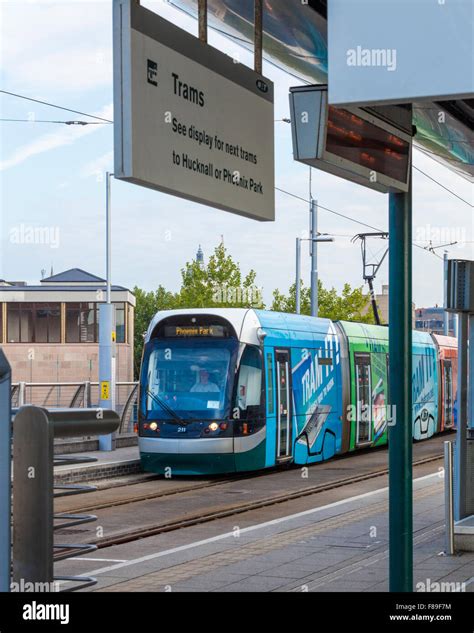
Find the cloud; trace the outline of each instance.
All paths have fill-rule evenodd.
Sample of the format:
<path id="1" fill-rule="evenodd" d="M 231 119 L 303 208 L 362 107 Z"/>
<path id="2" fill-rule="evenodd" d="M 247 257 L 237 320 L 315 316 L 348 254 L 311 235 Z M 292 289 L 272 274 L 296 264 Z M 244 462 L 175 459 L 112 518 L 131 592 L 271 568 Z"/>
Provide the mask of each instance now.
<path id="1" fill-rule="evenodd" d="M 43 135 L 31 142 L 21 146 L 13 152 L 11 156 L 0 163 L 0 171 L 17 166 L 33 156 L 61 147 L 72 144 L 79 139 L 92 133 L 102 128 L 102 125 L 91 125 L 89 126 L 65 126 L 58 130 L 52 133 Z M 91 113 L 100 117 L 111 119 L 113 115 L 113 106 L 110 104 L 98 112 Z"/>
<path id="2" fill-rule="evenodd" d="M 81 91 L 101 85 L 111 84 L 111 2 L 58 2 L 7 0 L 2 3 L 1 13 L 2 25 L 2 36 L 0 46 L 0 67 L 4 74 L 3 81 L 10 89 L 27 86 L 31 89 L 44 92 L 45 88 L 59 88 L 65 91 Z"/>
<path id="3" fill-rule="evenodd" d="M 91 161 L 84 165 L 80 172 L 80 176 L 83 178 L 87 178 L 93 176 L 97 176 L 108 170 L 111 170 L 113 163 L 113 150 L 107 152 L 101 156 Z"/>

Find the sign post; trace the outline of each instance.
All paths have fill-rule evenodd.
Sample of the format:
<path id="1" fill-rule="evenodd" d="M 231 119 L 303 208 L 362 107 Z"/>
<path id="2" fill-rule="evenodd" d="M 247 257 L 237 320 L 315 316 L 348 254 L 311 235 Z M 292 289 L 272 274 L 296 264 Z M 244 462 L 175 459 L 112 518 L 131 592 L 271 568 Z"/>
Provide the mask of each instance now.
<path id="1" fill-rule="evenodd" d="M 390 290 L 389 311 L 389 364 L 390 404 L 395 410 L 394 424 L 388 430 L 389 455 L 389 588 L 391 592 L 413 592 L 413 512 L 412 467 L 413 420 L 412 407 L 412 208 L 411 180 L 409 193 L 392 193 L 389 197 L 389 286 Z"/>

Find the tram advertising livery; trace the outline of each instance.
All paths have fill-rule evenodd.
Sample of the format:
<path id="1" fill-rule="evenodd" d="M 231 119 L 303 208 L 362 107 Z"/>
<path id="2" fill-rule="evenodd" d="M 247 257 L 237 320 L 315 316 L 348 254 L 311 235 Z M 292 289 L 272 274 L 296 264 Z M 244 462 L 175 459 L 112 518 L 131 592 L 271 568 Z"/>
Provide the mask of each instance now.
<path id="1" fill-rule="evenodd" d="M 380 326 L 332 321 L 321 318 L 259 310 L 229 309 L 180 310 L 159 312 L 152 321 L 146 334 L 140 379 L 139 416 L 138 429 L 141 460 L 145 471 L 177 475 L 210 474 L 257 470 L 288 462 L 308 464 L 328 459 L 337 454 L 387 443 L 388 426 L 396 421 L 390 403 L 388 373 L 388 329 Z M 413 331 L 413 439 L 422 440 L 455 425 L 455 410 L 457 346 L 454 338 Z"/>

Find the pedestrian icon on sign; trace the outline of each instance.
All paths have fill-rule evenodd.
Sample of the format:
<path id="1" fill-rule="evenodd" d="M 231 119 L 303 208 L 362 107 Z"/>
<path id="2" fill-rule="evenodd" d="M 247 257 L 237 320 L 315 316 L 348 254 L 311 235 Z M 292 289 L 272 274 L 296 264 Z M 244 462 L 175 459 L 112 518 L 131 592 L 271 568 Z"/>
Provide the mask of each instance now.
<path id="1" fill-rule="evenodd" d="M 158 85 L 157 80 L 157 63 L 149 59 L 147 61 L 147 82 L 153 85 L 156 86 Z"/>

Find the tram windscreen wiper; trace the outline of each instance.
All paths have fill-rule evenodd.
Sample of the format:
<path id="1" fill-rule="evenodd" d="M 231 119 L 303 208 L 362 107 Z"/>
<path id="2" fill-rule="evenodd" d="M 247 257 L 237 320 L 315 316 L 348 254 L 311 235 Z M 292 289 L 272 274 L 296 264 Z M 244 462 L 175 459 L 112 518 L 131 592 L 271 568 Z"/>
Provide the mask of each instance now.
<path id="1" fill-rule="evenodd" d="M 180 417 L 161 397 L 151 392 L 149 388 L 146 388 L 146 394 L 151 397 L 153 401 L 157 404 L 179 423 L 186 425 L 191 419 L 187 420 Z"/>

